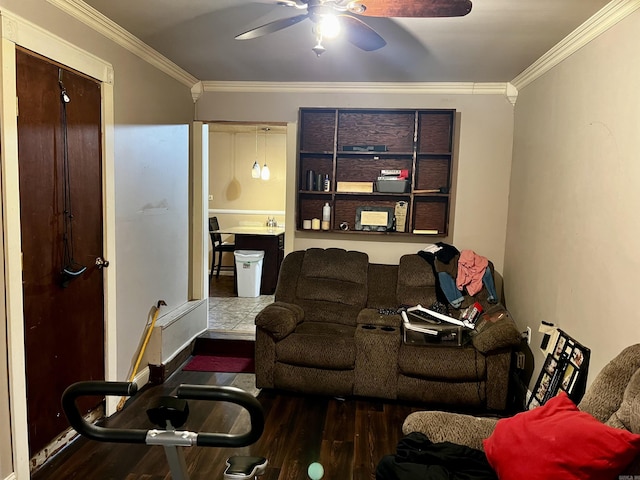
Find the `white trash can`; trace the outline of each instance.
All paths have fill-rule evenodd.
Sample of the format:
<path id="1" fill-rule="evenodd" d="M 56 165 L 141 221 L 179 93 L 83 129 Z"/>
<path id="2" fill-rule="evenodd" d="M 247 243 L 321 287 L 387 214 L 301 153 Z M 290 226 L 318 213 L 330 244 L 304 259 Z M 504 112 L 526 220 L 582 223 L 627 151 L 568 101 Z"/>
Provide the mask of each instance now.
<path id="1" fill-rule="evenodd" d="M 258 297 L 260 294 L 262 267 L 265 251 L 241 250 L 235 250 L 234 254 L 236 265 L 236 272 L 238 297 Z"/>

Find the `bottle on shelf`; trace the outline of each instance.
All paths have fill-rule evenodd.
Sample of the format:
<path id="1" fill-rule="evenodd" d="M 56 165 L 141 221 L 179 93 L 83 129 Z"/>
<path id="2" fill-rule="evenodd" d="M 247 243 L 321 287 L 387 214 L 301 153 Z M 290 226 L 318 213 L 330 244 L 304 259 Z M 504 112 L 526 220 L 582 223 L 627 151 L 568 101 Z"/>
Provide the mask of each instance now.
<path id="1" fill-rule="evenodd" d="M 323 188 L 325 192 L 329 192 L 330 190 L 330 179 L 328 174 L 325 174 Z"/>
<path id="2" fill-rule="evenodd" d="M 314 170 L 307 170 L 306 189 L 306 190 L 311 191 L 315 190 L 316 175 Z"/>
<path id="3" fill-rule="evenodd" d="M 322 230 L 329 230 L 330 226 L 331 208 L 328 202 L 326 202 L 322 210 Z"/>

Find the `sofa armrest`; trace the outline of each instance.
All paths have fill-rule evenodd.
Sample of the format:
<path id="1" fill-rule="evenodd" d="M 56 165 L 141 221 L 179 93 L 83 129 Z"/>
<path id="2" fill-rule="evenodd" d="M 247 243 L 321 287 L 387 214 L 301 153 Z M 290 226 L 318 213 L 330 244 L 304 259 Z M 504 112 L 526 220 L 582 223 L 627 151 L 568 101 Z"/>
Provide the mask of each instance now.
<path id="1" fill-rule="evenodd" d="M 261 310 L 256 317 L 255 322 L 256 326 L 266 331 L 276 340 L 280 340 L 284 338 L 294 331 L 297 325 L 303 321 L 304 317 L 304 310 L 299 306 L 294 304 L 283 302 L 274 302 Z"/>
<path id="2" fill-rule="evenodd" d="M 419 432 L 425 434 L 433 443 L 450 442 L 476 449 L 483 450 L 482 441 L 491 435 L 498 420 L 497 418 L 479 417 L 463 414 L 435 411 L 420 411 L 409 414 L 402 425 L 402 434 L 407 435 L 412 432 Z"/>
<path id="3" fill-rule="evenodd" d="M 519 346 L 522 338 L 507 310 L 505 309 L 488 312 L 480 320 L 472 337 L 473 346 L 480 352 L 485 354 L 492 351 L 507 348 Z"/>

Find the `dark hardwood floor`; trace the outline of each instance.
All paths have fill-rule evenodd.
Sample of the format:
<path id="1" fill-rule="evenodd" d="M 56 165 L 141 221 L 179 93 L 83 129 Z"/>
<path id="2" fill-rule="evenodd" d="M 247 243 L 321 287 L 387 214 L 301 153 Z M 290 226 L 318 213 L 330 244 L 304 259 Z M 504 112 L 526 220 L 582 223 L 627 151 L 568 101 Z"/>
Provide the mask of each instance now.
<path id="1" fill-rule="evenodd" d="M 205 479 L 222 480 L 226 459 L 233 455 L 265 456 L 270 463 L 262 480 L 306 480 L 308 464 L 317 461 L 325 467 L 325 480 L 371 480 L 375 478 L 375 468 L 383 455 L 395 452 L 396 445 L 401 436 L 401 425 L 406 416 L 419 407 L 400 403 L 360 399 L 340 399 L 317 396 L 307 396 L 262 390 L 257 397 L 265 411 L 265 429 L 261 438 L 251 446 L 237 449 L 190 447 L 184 449 L 186 461 L 192 480 Z M 130 480 L 136 479 L 153 480 L 170 479 L 169 469 L 162 447 L 130 444 L 106 444 L 79 438 L 32 475 L 33 480 L 55 479 Z M 154 428 L 146 416 L 146 410 L 156 396 L 173 394 L 179 384 L 231 385 L 236 380 L 237 374 L 186 372 L 179 370 L 162 385 L 148 386 L 127 402 L 124 409 L 107 420 L 106 426 L 145 429 Z M 246 431 L 248 416 L 244 410 L 233 404 L 189 400 L 190 417 L 181 430 L 234 433 Z"/>
<path id="2" fill-rule="evenodd" d="M 270 464 L 261 480 L 308 480 L 307 469 L 311 462 L 320 462 L 325 468 L 324 480 L 374 480 L 376 466 L 384 455 L 394 453 L 401 436 L 401 425 L 408 414 L 426 407 L 400 402 L 387 402 L 371 399 L 338 399 L 330 397 L 310 396 L 263 390 L 257 395 L 265 414 L 265 431 L 254 445 L 237 449 L 193 447 L 183 449 L 191 480 L 222 480 L 226 459 L 233 455 L 265 456 Z M 109 444 L 78 438 L 52 458 L 31 476 L 33 480 L 166 480 L 171 478 L 163 447 L 132 444 Z M 214 385 L 233 385 L 241 379 L 237 374 L 184 371 L 180 368 L 161 385 L 148 385 L 126 403 L 124 409 L 106 420 L 106 427 L 148 429 L 155 428 L 147 418 L 146 411 L 158 396 L 174 394 L 179 384 Z M 179 429 L 200 432 L 239 433 L 247 430 L 248 415 L 244 409 L 232 404 L 189 400 L 190 414 L 186 424 Z M 210 296 L 233 296 L 233 276 L 221 276 L 210 281 Z"/>
<path id="3" fill-rule="evenodd" d="M 230 275 L 221 275 L 218 277 L 214 276 L 210 279 L 209 286 L 209 297 L 235 297 L 238 295 L 234 291 L 234 287 L 235 277 Z"/>

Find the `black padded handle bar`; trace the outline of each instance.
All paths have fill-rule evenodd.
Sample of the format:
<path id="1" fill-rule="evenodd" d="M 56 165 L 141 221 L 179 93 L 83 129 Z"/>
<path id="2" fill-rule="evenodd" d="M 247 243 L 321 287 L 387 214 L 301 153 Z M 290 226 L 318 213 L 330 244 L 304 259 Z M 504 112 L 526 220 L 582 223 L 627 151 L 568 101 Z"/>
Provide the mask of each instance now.
<path id="1" fill-rule="evenodd" d="M 85 381 L 72 384 L 62 394 L 62 406 L 71 426 L 80 434 L 90 439 L 102 442 L 123 443 L 145 443 L 149 430 L 101 427 L 87 422 L 77 408 L 76 399 L 83 396 L 131 396 L 137 392 L 137 384 L 128 382 Z M 240 447 L 250 445 L 259 439 L 263 432 L 264 426 L 264 416 L 262 407 L 256 398 L 244 391 L 235 387 L 190 385 L 181 385 L 178 389 L 177 398 L 213 401 L 223 401 L 237 404 L 249 411 L 251 423 L 251 428 L 249 432 L 243 434 L 197 433 L 196 445 L 200 446 L 213 447 Z"/>
<path id="2" fill-rule="evenodd" d="M 197 433 L 197 446 L 214 447 L 241 447 L 249 445 L 257 441 L 262 435 L 264 428 L 264 416 L 262 406 L 255 397 L 240 389 L 234 387 L 191 385 L 180 385 L 177 391 L 177 398 L 187 399 L 230 402 L 239 405 L 249 412 L 251 428 L 249 432 L 243 434 Z"/>

